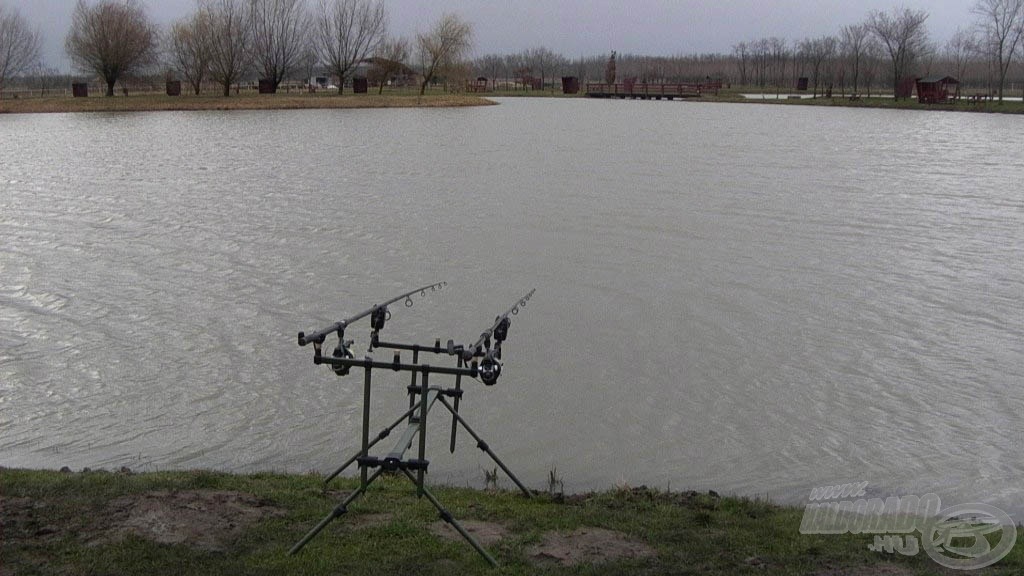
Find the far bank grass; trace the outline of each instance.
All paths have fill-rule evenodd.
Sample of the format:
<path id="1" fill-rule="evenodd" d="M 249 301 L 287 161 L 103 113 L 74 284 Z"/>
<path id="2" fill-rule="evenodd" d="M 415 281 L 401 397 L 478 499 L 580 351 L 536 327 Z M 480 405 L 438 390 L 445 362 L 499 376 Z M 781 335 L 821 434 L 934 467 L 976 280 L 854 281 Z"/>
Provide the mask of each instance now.
<path id="1" fill-rule="evenodd" d="M 226 97 L 217 95 L 183 95 L 174 97 L 161 94 L 142 94 L 125 96 L 74 98 L 67 96 L 36 97 L 0 100 L 0 113 L 59 113 L 82 112 L 125 112 L 203 110 L 249 110 L 316 109 L 393 108 L 481 106 L 495 104 L 491 101 L 477 96 L 460 94 L 428 94 L 422 97 L 415 94 L 347 94 L 341 95 L 324 93 L 312 94 L 302 93 L 261 95 L 250 93 L 241 93 Z"/>
<path id="2" fill-rule="evenodd" d="M 439 518 L 427 501 L 416 501 L 411 483 L 402 478 L 384 477 L 350 507 L 350 512 L 333 522 L 297 556 L 287 556 L 290 547 L 357 485 L 351 478 L 334 483 L 325 496 L 319 476 L 266 474 L 236 475 L 199 471 L 134 474 L 102 472 L 66 473 L 47 471 L 0 470 L 0 574 L 108 574 L 143 576 L 197 574 L 434 574 L 448 576 L 456 574 L 768 574 L 828 576 L 881 574 L 901 576 L 945 573 L 922 553 L 913 557 L 869 552 L 870 536 L 799 535 L 802 510 L 754 500 L 693 493 L 668 493 L 639 487 L 558 499 L 544 493 L 530 500 L 514 492 L 435 487 L 431 489 L 458 520 L 497 523 L 509 531 L 505 538 L 487 547 L 502 566 L 494 570 L 464 542 L 442 539 L 427 528 Z M 208 491 L 217 495 L 231 490 L 251 495 L 280 512 L 248 526 L 221 551 L 206 551 L 183 544 L 159 544 L 136 535 L 115 543 L 101 537 L 118 519 L 110 504 L 134 498 L 143 503 L 155 492 Z M 551 533 L 566 533 L 583 528 L 613 530 L 654 550 L 652 555 L 595 565 L 562 566 L 530 559 L 529 548 Z M 1024 572 L 1024 548 L 1019 547 L 985 574 L 1011 575 Z"/>

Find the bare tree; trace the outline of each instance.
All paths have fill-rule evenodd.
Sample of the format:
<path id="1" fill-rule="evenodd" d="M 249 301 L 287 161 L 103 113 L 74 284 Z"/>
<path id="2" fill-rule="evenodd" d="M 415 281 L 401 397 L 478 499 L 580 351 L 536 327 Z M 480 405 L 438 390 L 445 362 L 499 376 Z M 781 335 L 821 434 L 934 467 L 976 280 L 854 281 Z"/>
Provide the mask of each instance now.
<path id="1" fill-rule="evenodd" d="M 250 0 L 250 6 L 253 30 L 252 35 L 252 54 L 254 62 L 262 78 L 272 81 L 275 92 L 280 84 L 295 68 L 305 46 L 306 39 L 305 34 L 309 20 L 304 0 Z"/>
<path id="2" fill-rule="evenodd" d="M 617 73 L 616 56 L 616 52 L 612 51 L 605 66 L 604 75 L 604 82 L 607 84 L 615 84 Z"/>
<path id="3" fill-rule="evenodd" d="M 396 38 L 382 42 L 374 59 L 374 71 L 379 86 L 377 94 L 382 94 L 384 85 L 395 76 L 407 69 L 406 62 L 410 56 L 409 43 L 405 38 Z"/>
<path id="4" fill-rule="evenodd" d="M 978 0 L 971 11 L 979 17 L 978 27 L 981 31 L 981 49 L 995 67 L 999 101 L 1003 101 L 1003 93 L 1007 74 L 1012 60 L 1020 45 L 1024 31 L 1024 0 Z"/>
<path id="5" fill-rule="evenodd" d="M 813 96 L 817 98 L 819 85 L 825 84 L 830 76 L 831 61 L 835 55 L 837 42 L 833 36 L 824 36 L 819 38 L 803 40 L 800 44 L 800 53 L 810 68 L 813 85 Z"/>
<path id="6" fill-rule="evenodd" d="M 556 82 L 560 85 L 561 77 L 567 74 L 571 69 L 571 62 L 568 58 L 561 54 L 555 53 L 553 58 L 550 63 L 549 71 L 552 76 L 552 90 L 554 90 Z"/>
<path id="7" fill-rule="evenodd" d="M 756 82 L 762 89 L 767 86 L 770 81 L 771 47 L 771 41 L 767 38 L 763 38 L 750 43 L 751 54 Z"/>
<path id="8" fill-rule="evenodd" d="M 62 73 L 55 68 L 44 68 L 41 64 L 37 64 L 25 74 L 29 86 L 39 90 L 39 96 L 45 96 L 52 90 L 59 90 L 68 86 L 71 82 L 71 78 L 67 73 Z"/>
<path id="9" fill-rule="evenodd" d="M 889 13 L 876 10 L 870 13 L 866 24 L 890 57 L 894 96 L 898 97 L 899 93 L 898 89 L 900 81 L 910 72 L 915 62 L 929 51 L 928 31 L 925 25 L 928 15 L 925 11 L 917 11 L 906 8 L 895 8 Z"/>
<path id="10" fill-rule="evenodd" d="M 489 78 L 491 82 L 492 90 L 496 90 L 498 78 L 506 69 L 505 62 L 505 58 L 498 54 L 488 54 L 476 60 L 475 67 L 478 73 L 485 77 Z"/>
<path id="11" fill-rule="evenodd" d="M 572 75 L 573 75 L 578 79 L 581 84 L 585 85 L 590 79 L 589 67 L 586 59 L 582 57 L 572 59 L 568 65 Z"/>
<path id="12" fill-rule="evenodd" d="M 149 19 L 141 2 L 137 0 L 101 0 L 92 6 L 84 0 L 78 0 L 73 13 L 71 28 L 65 40 L 65 49 L 75 67 L 81 71 L 99 75 L 107 85 L 106 96 L 113 96 L 115 84 L 120 80 L 142 70 L 155 60 L 158 41 L 158 31 Z"/>
<path id="13" fill-rule="evenodd" d="M 312 80 L 320 64 L 319 56 L 313 43 L 308 41 L 298 59 L 297 67 L 304 79 L 304 83 L 308 84 L 312 84 Z"/>
<path id="14" fill-rule="evenodd" d="M 513 78 L 513 89 L 516 89 L 522 76 L 530 73 L 527 71 L 523 71 L 526 66 L 522 52 L 504 55 L 503 59 L 503 69 L 505 72 L 505 78 Z"/>
<path id="15" fill-rule="evenodd" d="M 785 39 L 777 37 L 773 37 L 768 40 L 767 44 L 770 56 L 769 62 L 770 76 L 776 88 L 776 97 L 780 95 L 781 88 L 785 83 L 787 64 L 790 59 L 792 54 Z"/>
<path id="16" fill-rule="evenodd" d="M 33 30 L 26 19 L 21 15 L 17 9 L 8 9 L 0 3 L 0 91 L 2 91 L 7 80 L 28 72 L 40 62 L 40 35 L 38 30 Z"/>
<path id="17" fill-rule="evenodd" d="M 546 80 L 549 76 L 554 74 L 555 69 L 557 69 L 565 59 L 560 55 L 556 54 L 546 47 L 540 47 L 527 50 L 525 54 L 525 60 L 530 64 L 531 72 L 535 71 L 539 74 L 542 90 L 545 85 Z"/>
<path id="18" fill-rule="evenodd" d="M 209 73 L 211 58 L 209 23 L 209 14 L 203 10 L 195 13 L 173 24 L 168 44 L 171 67 L 183 76 L 193 89 L 195 95 L 200 95 L 202 83 Z"/>
<path id="19" fill-rule="evenodd" d="M 231 85 L 238 83 L 250 68 L 250 52 L 252 29 L 250 25 L 250 16 L 246 0 L 200 0 L 200 12 L 204 14 L 207 22 L 207 42 L 210 53 L 209 77 L 223 87 L 223 96 L 230 96 Z"/>
<path id="20" fill-rule="evenodd" d="M 380 0 L 320 0 L 315 26 L 321 59 L 333 74 L 338 77 L 338 93 L 342 94 L 345 83 L 363 60 L 375 53 L 386 36 L 388 17 L 386 6 Z"/>
<path id="21" fill-rule="evenodd" d="M 739 84 L 742 86 L 746 86 L 748 80 L 747 73 L 750 56 L 749 46 L 747 42 L 741 42 L 733 46 L 733 52 L 736 62 L 739 75 Z"/>
<path id="22" fill-rule="evenodd" d="M 852 94 L 856 96 L 859 92 L 859 85 L 866 56 L 867 45 L 870 40 L 870 32 L 867 26 L 863 24 L 856 24 L 843 27 L 840 32 L 840 51 L 845 64 L 850 74 L 852 83 Z"/>
<path id="23" fill-rule="evenodd" d="M 884 56 L 883 50 L 879 42 L 875 38 L 869 37 L 865 45 L 864 54 L 864 58 L 862 66 L 863 83 L 866 91 L 866 96 L 870 99 L 872 86 L 874 86 L 878 75 L 882 66 L 882 60 Z"/>
<path id="24" fill-rule="evenodd" d="M 945 53 L 947 60 L 953 64 L 955 68 L 956 78 L 962 82 L 966 76 L 967 69 L 969 65 L 976 56 L 979 50 L 977 39 L 973 32 L 967 29 L 958 28 L 948 41 L 945 47 Z"/>
<path id="25" fill-rule="evenodd" d="M 427 86 L 439 75 L 461 65 L 462 61 L 468 56 L 472 48 L 473 34 L 471 25 L 454 14 L 449 13 L 442 16 L 430 32 L 417 36 L 417 44 L 422 70 L 423 78 L 420 89 L 420 96 L 424 94 Z"/>

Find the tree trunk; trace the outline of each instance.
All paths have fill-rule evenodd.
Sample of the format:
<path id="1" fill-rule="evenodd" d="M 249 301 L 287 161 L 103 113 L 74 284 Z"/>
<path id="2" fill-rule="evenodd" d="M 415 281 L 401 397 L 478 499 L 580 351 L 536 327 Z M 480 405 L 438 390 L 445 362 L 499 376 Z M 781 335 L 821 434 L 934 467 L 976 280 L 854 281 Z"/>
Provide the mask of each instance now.
<path id="1" fill-rule="evenodd" d="M 894 60 L 893 65 L 893 91 L 894 101 L 899 101 L 899 96 L 900 70 L 896 62 Z"/>
<path id="2" fill-rule="evenodd" d="M 113 97 L 114 95 L 114 88 L 116 81 L 117 80 L 108 80 L 107 83 L 107 90 L 105 95 L 108 97 Z"/>
<path id="3" fill-rule="evenodd" d="M 419 96 L 424 96 L 428 81 L 429 80 L 424 80 L 425 81 L 421 84 Z"/>
<path id="4" fill-rule="evenodd" d="M 230 83 L 224 83 L 223 88 L 223 96 L 226 97 L 230 97 Z"/>

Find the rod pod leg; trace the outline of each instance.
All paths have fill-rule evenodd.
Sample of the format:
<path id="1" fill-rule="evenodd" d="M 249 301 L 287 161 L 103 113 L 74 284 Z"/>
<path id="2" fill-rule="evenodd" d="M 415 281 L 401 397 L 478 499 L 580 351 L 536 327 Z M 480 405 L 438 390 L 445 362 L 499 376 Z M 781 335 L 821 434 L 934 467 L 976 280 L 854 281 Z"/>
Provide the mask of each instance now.
<path id="1" fill-rule="evenodd" d="M 357 498 L 363 494 L 371 483 L 378 478 L 384 469 L 377 469 L 368 479 L 365 483 L 361 483 L 359 487 L 355 490 L 340 504 L 336 507 L 312 529 L 298 542 L 291 548 L 288 554 L 293 556 L 297 553 L 310 541 L 329 524 L 335 519 L 347 513 L 347 506 Z"/>
<path id="2" fill-rule="evenodd" d="M 477 446 L 487 454 L 505 473 L 517 486 L 526 497 L 532 498 L 532 494 L 491 449 L 488 444 L 484 441 L 454 409 L 444 398 L 439 396 L 438 399 L 452 414 L 454 419 L 466 429 L 469 433 L 477 442 Z"/>
<path id="3" fill-rule="evenodd" d="M 375 439 L 370 442 L 368 446 L 370 448 L 374 447 L 377 443 L 388 437 L 393 430 L 407 418 L 411 416 L 420 407 L 417 405 L 411 408 L 388 427 L 382 430 Z M 331 474 L 324 480 L 324 490 L 326 491 L 328 484 L 339 475 L 353 463 L 362 455 L 362 451 L 360 450 Z"/>
<path id="4" fill-rule="evenodd" d="M 404 468 L 402 471 L 418 488 L 423 494 L 439 512 L 442 519 L 449 524 L 493 567 L 497 567 L 498 563 L 479 543 L 476 539 L 465 530 L 461 525 L 443 506 L 430 491 L 418 483 L 416 476 Z"/>

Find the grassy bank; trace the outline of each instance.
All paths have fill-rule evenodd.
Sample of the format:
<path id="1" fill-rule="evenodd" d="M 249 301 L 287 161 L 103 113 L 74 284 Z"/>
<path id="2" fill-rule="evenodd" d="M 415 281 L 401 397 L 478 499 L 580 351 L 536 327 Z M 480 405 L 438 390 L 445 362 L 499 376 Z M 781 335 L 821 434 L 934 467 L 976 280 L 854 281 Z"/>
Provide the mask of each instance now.
<path id="1" fill-rule="evenodd" d="M 129 96 L 74 98 L 64 96 L 6 99 L 0 101 L 0 113 L 48 113 L 200 110 L 243 110 L 365 108 L 452 107 L 490 105 L 492 101 L 472 95 L 444 94 L 430 94 L 423 97 L 413 94 L 392 95 L 362 94 L 358 95 L 316 94 L 303 93 L 264 95 L 245 93 L 228 97 L 212 95 L 170 97 L 162 94 L 142 94 Z"/>
<path id="2" fill-rule="evenodd" d="M 502 566 L 494 570 L 468 545 L 445 532 L 436 512 L 425 500 L 417 501 L 411 484 L 403 478 L 385 476 L 296 556 L 287 556 L 288 549 L 356 486 L 353 480 L 336 481 L 325 494 L 319 477 L 260 474 L 243 476 L 207 472 L 115 473 L 0 470 L 0 574 L 139 574 L 445 574 L 725 574 L 902 575 L 943 573 L 922 553 L 913 557 L 869 552 L 870 536 L 805 536 L 798 533 L 802 511 L 747 499 L 721 498 L 714 494 L 668 493 L 640 488 L 561 498 L 541 494 L 530 500 L 516 493 L 437 487 L 433 493 L 479 538 Z M 987 574 L 1020 574 L 1024 564 L 1020 547 Z"/>

